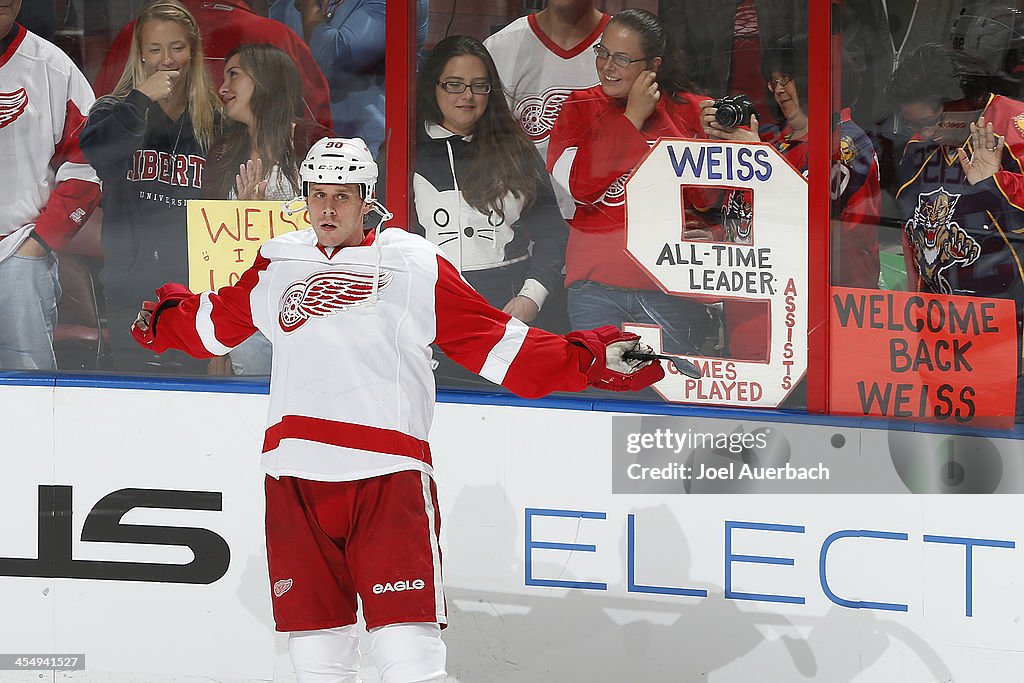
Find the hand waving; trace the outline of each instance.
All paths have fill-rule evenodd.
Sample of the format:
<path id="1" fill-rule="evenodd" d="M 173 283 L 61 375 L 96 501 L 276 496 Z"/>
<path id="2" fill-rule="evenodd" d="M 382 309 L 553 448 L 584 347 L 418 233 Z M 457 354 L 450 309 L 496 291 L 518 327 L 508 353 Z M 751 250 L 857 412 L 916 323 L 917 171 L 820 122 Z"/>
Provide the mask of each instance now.
<path id="1" fill-rule="evenodd" d="M 973 153 L 969 160 L 963 148 L 958 149 L 958 157 L 969 183 L 974 185 L 992 176 L 1001 169 L 1001 156 L 1005 143 L 1002 137 L 997 138 L 994 132 L 992 122 L 986 122 L 983 116 L 978 119 L 977 123 L 970 123 L 970 140 Z"/>
<path id="2" fill-rule="evenodd" d="M 268 181 L 264 180 L 262 160 L 258 158 L 254 161 L 250 159 L 246 163 L 239 166 L 239 172 L 236 176 L 236 187 L 239 200 L 260 201 L 265 200 Z"/>

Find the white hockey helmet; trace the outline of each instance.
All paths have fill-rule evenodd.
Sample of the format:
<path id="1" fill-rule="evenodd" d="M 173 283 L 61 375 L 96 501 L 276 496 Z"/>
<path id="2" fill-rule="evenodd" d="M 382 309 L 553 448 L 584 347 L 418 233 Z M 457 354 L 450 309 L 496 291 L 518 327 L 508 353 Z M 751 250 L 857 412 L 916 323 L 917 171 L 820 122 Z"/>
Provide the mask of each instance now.
<path id="1" fill-rule="evenodd" d="M 358 184 L 361 188 L 362 197 L 367 203 L 375 201 L 375 186 L 378 175 L 378 168 L 365 142 L 359 138 L 323 138 L 314 143 L 300 167 L 299 172 L 303 195 L 308 197 L 308 187 L 310 183 L 334 184 Z"/>

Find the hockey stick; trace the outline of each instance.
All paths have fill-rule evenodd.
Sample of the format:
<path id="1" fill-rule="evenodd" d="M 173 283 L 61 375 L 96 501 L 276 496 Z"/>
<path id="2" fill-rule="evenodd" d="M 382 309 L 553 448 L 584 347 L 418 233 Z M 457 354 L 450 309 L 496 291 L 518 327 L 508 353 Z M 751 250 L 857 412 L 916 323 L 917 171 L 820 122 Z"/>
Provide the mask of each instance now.
<path id="1" fill-rule="evenodd" d="M 628 351 L 623 354 L 623 359 L 634 360 L 667 360 L 671 362 L 681 374 L 694 379 L 702 379 L 702 372 L 695 364 L 688 360 L 673 356 L 635 351 Z"/>

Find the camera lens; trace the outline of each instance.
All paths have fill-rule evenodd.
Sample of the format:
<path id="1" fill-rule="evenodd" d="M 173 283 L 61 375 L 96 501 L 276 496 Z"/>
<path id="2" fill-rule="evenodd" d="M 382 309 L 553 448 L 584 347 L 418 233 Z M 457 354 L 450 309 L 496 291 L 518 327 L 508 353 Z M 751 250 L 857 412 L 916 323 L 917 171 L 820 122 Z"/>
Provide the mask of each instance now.
<path id="1" fill-rule="evenodd" d="M 715 114 L 717 122 L 724 126 L 732 128 L 741 124 L 741 108 L 732 103 L 727 103 L 719 106 Z"/>

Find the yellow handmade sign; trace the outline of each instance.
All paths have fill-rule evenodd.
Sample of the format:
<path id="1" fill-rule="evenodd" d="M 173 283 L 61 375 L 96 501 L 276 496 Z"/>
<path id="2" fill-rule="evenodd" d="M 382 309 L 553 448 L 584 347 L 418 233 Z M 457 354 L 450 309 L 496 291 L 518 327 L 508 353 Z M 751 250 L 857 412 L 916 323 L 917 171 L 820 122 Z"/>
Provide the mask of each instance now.
<path id="1" fill-rule="evenodd" d="M 274 236 L 311 227 L 306 210 L 289 215 L 278 201 L 262 201 L 191 200 L 187 202 L 189 286 L 194 292 L 213 290 L 225 285 L 234 284 L 253 262 L 261 244 Z"/>

